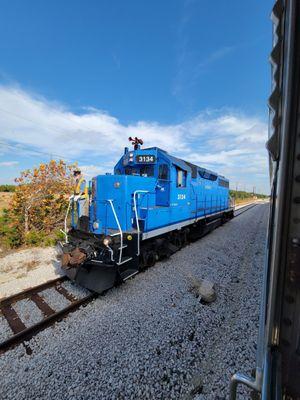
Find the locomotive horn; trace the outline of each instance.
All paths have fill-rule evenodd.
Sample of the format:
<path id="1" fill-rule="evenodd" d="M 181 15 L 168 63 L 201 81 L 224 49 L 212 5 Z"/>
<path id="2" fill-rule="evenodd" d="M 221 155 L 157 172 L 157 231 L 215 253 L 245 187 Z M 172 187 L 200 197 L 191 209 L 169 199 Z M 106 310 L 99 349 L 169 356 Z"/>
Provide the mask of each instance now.
<path id="1" fill-rule="evenodd" d="M 137 150 L 141 144 L 142 146 L 143 144 L 143 140 L 139 138 L 135 137 L 136 138 L 132 138 L 131 136 L 128 138 L 129 142 L 130 140 L 133 146 L 134 146 L 134 150 Z"/>

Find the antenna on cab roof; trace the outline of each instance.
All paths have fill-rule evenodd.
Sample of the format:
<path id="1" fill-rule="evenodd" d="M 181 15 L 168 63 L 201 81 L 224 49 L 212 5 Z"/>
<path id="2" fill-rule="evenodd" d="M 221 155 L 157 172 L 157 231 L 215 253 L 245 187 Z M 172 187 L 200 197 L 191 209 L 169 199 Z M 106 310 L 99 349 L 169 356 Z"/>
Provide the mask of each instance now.
<path id="1" fill-rule="evenodd" d="M 136 150 L 140 148 L 140 145 L 143 145 L 143 140 L 136 137 L 135 138 L 129 137 L 128 140 L 131 141 L 132 145 L 134 146 L 134 150 Z"/>

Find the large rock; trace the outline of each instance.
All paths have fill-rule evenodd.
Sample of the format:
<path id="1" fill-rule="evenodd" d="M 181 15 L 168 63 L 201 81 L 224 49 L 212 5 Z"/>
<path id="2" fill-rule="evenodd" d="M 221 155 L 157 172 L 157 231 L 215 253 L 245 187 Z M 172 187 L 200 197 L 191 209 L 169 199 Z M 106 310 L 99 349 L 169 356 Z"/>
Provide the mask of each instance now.
<path id="1" fill-rule="evenodd" d="M 193 278 L 193 284 L 192 282 L 191 292 L 192 292 L 197 296 L 195 297 L 200 297 L 202 301 L 206 303 L 210 303 L 216 300 L 216 294 L 215 287 L 214 283 L 211 282 L 205 279 L 199 279 Z"/>

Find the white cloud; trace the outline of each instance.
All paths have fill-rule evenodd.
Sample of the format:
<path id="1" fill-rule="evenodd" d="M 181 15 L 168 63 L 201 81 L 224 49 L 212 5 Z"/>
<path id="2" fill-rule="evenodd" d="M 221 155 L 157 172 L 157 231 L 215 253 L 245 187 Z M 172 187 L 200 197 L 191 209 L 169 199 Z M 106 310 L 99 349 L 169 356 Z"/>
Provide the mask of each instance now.
<path id="1" fill-rule="evenodd" d="M 50 102 L 46 99 L 27 92 L 17 87 L 10 87 L 0 86 L 0 149 L 2 153 L 11 153 L 26 154 L 32 157 L 35 151 L 39 151 L 49 155 L 60 155 L 69 160 L 78 160 L 84 170 L 88 175 L 111 170 L 113 165 L 118 159 L 124 146 L 128 144 L 128 136 L 137 136 L 143 138 L 146 147 L 155 146 L 161 147 L 175 155 L 216 170 L 232 179 L 246 182 L 250 185 L 254 185 L 257 179 L 262 181 L 266 191 L 268 186 L 267 169 L 267 155 L 264 145 L 267 138 L 267 124 L 256 116 L 250 116 L 230 109 L 214 110 L 206 110 L 187 120 L 177 124 L 162 125 L 156 122 L 140 121 L 127 125 L 122 124 L 118 119 L 101 110 L 93 108 L 86 108 L 82 114 L 76 114 L 64 106 L 58 103 Z M 9 145 L 14 145 L 13 150 Z"/>
<path id="2" fill-rule="evenodd" d="M 92 165 L 79 165 L 79 167 L 84 176 L 89 179 L 93 178 L 93 177 L 98 175 L 107 173 L 108 172 L 112 172 L 113 169 L 111 165 L 107 165 L 106 167 L 102 165 L 96 165 L 90 164 Z"/>
<path id="3" fill-rule="evenodd" d="M 19 162 L 17 161 L 3 161 L 5 162 L 0 162 L 0 167 L 9 167 L 14 166 L 19 164 Z"/>
<path id="4" fill-rule="evenodd" d="M 211 53 L 205 58 L 200 62 L 198 64 L 196 67 L 196 70 L 199 74 L 199 69 L 201 69 L 205 68 L 209 66 L 213 63 L 221 59 L 233 51 L 236 48 L 233 46 L 225 46 L 221 47 Z"/>

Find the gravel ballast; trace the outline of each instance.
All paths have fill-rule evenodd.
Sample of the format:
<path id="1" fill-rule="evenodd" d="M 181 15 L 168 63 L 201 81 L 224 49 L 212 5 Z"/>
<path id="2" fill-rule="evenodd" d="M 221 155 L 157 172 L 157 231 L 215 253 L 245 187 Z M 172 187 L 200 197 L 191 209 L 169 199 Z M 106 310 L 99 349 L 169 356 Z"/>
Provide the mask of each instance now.
<path id="1" fill-rule="evenodd" d="M 119 287 L 115 288 L 38 335 L 29 342 L 34 354 L 27 355 L 22 345 L 0 356 L 1 386 L 0 398 L 17 400 L 34 399 L 175 399 L 228 399 L 229 378 L 237 370 L 249 374 L 255 365 L 256 346 L 267 221 L 268 205 L 258 205 L 250 210 L 172 256 L 169 260 L 157 264 Z M 206 279 L 215 284 L 217 299 L 209 304 L 203 304 L 191 289 L 198 279 Z M 249 392 L 244 391 L 238 399 L 249 399 Z"/>
<path id="2" fill-rule="evenodd" d="M 33 301 L 26 299 L 16 302 L 13 306 L 14 310 L 15 310 L 20 318 L 27 328 L 35 324 L 44 318 L 43 314 Z"/>
<path id="3" fill-rule="evenodd" d="M 1 315 L 0 316 L 0 341 L 3 341 L 7 339 L 13 334 L 11 329 L 10 328 L 8 323 L 5 318 Z"/>
<path id="4" fill-rule="evenodd" d="M 45 290 L 44 290 L 39 294 L 53 310 L 58 311 L 68 306 L 72 303 L 61 294 L 57 292 L 54 288 L 50 288 Z"/>
<path id="5" fill-rule="evenodd" d="M 66 281 L 61 284 L 61 286 L 65 288 L 70 294 L 74 296 L 74 298 L 80 299 L 85 297 L 91 292 L 86 289 L 78 286 L 72 282 L 70 281 Z"/>

